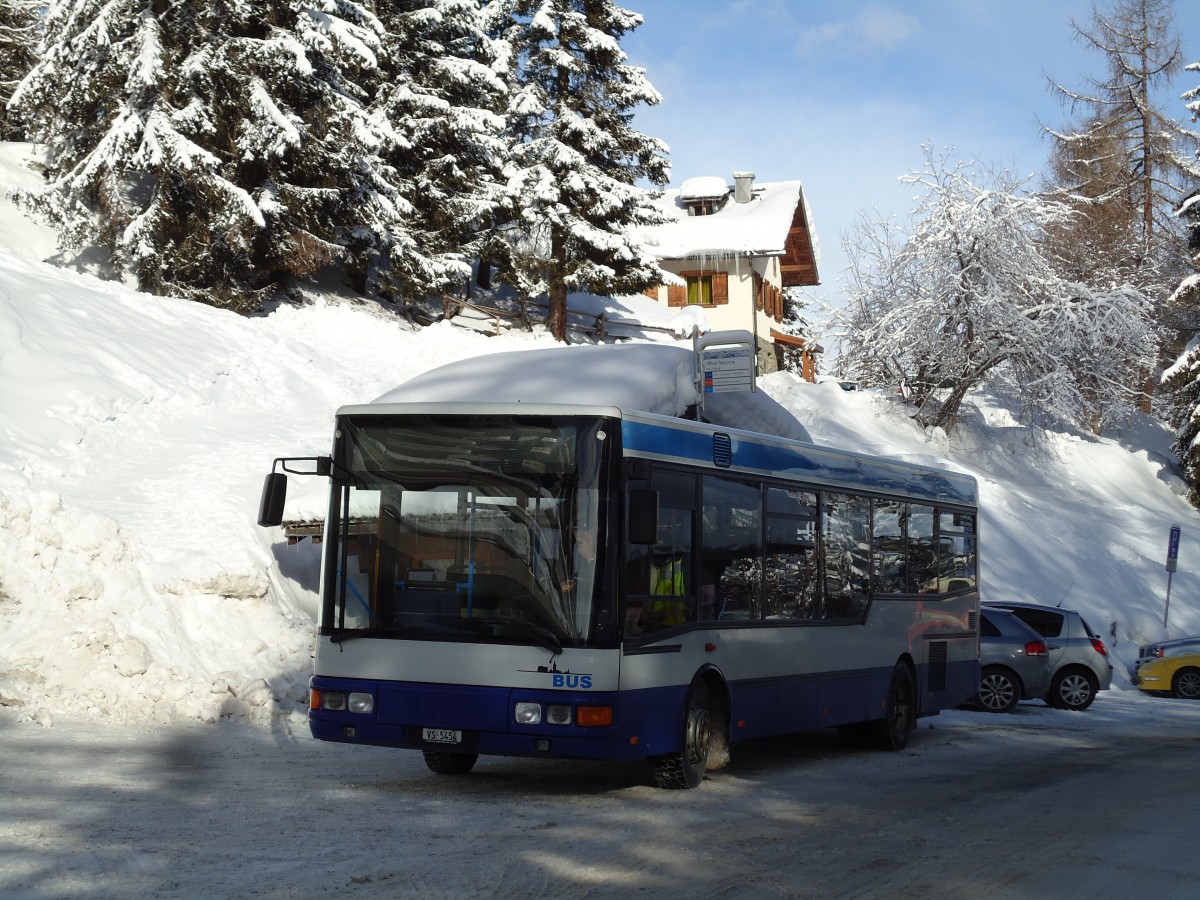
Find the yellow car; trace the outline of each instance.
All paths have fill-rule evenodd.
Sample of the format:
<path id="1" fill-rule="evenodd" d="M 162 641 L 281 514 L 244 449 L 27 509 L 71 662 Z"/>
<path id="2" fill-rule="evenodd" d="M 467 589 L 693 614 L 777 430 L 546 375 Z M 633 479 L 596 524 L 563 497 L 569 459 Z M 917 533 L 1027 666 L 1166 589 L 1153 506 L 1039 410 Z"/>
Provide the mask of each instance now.
<path id="1" fill-rule="evenodd" d="M 1177 655 L 1149 659 L 1142 664 L 1133 680 L 1140 690 L 1152 693 L 1170 693 L 1177 697 L 1187 699 L 1200 699 L 1200 653 L 1186 653 Z"/>

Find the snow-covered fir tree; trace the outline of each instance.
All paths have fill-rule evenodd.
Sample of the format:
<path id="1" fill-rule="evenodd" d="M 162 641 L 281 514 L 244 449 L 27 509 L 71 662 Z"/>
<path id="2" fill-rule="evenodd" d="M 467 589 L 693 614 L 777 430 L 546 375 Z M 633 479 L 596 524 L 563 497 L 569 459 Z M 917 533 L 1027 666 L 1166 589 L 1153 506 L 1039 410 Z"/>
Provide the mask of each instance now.
<path id="1" fill-rule="evenodd" d="M 507 172 L 513 248 L 509 270 L 499 273 L 523 295 L 549 297 L 548 329 L 558 340 L 566 339 L 566 294 L 579 289 L 605 294 L 638 292 L 662 279 L 655 257 L 634 236 L 639 228 L 660 221 L 647 192 L 636 182 L 665 185 L 669 170 L 664 143 L 635 131 L 631 123 L 637 106 L 657 104 L 661 99 L 640 68 L 628 65 L 619 40 L 642 23 L 642 17 L 607 0 L 493 0 L 485 7 L 491 33 L 501 38 L 508 53 L 509 99 L 507 113 L 509 160 Z"/>
<path id="2" fill-rule="evenodd" d="M 1200 506 L 1200 337 L 1200 314 L 1200 275 L 1193 273 L 1182 280 L 1170 301 L 1171 308 L 1177 311 L 1178 320 L 1191 336 L 1173 364 L 1167 367 L 1162 374 L 1162 383 L 1169 389 L 1176 432 L 1174 448 L 1189 487 L 1189 498 L 1194 505 Z M 1200 190 L 1194 190 L 1181 202 L 1177 213 L 1188 229 L 1193 266 L 1200 262 Z M 1200 120 L 1200 85 L 1185 92 L 1182 97 L 1193 123 Z M 1185 66 L 1188 72 L 1200 72 L 1200 61 Z"/>
<path id="3" fill-rule="evenodd" d="M 277 0 L 215 0 L 203 4 L 109 0 L 63 0 L 47 7 L 45 53 L 16 90 L 13 102 L 28 121 L 31 137 L 48 147 L 50 184 L 46 193 L 26 196 L 29 205 L 57 227 L 65 247 L 98 244 L 111 252 L 116 271 L 134 273 L 142 290 L 192 297 L 239 309 L 257 306 L 255 291 L 271 291 L 336 260 L 359 265 L 385 251 L 403 222 L 404 200 L 376 160 L 392 139 L 388 123 L 369 112 L 369 86 L 377 71 L 383 26 L 362 4 L 340 0 L 301 4 Z"/>
<path id="4" fill-rule="evenodd" d="M 8 103 L 16 86 L 34 66 L 37 58 L 37 48 L 41 32 L 41 12 L 45 4 L 42 0 L 0 0 L 0 140 L 23 140 L 24 128 L 18 115 L 8 110 Z"/>
<path id="5" fill-rule="evenodd" d="M 980 384 L 1002 380 L 1023 398 L 1027 411 L 1097 428 L 1113 423 L 1132 408 L 1138 392 L 1130 387 L 1131 373 L 1150 370 L 1156 349 L 1147 297 L 1126 285 L 1099 292 L 1060 276 L 1056 262 L 1044 255 L 1042 235 L 1077 213 L 1065 204 L 1026 194 L 1001 173 L 980 184 L 971 165 L 948 166 L 926 147 L 926 169 L 904 178 L 924 191 L 906 232 L 889 223 L 861 219 L 857 233 L 846 239 L 851 279 L 845 325 L 846 370 L 868 385 L 907 386 L 919 423 L 951 429 L 967 392 Z"/>
<path id="6" fill-rule="evenodd" d="M 1200 506 L 1200 339 L 1194 338 L 1180 354 L 1173 365 L 1167 367 L 1162 374 L 1162 384 L 1171 391 L 1172 401 L 1177 411 L 1176 419 L 1179 423 L 1176 429 L 1173 449 L 1180 463 L 1184 478 L 1189 487 L 1188 498 L 1195 505 Z M 1192 275 L 1181 283 L 1174 300 L 1194 308 L 1200 306 L 1200 275 Z"/>
<path id="7" fill-rule="evenodd" d="M 377 14 L 385 27 L 383 77 L 372 109 L 392 124 L 394 139 L 382 158 L 405 195 L 407 232 L 396 234 L 379 290 L 399 299 L 444 293 L 464 284 L 470 276 L 472 261 L 480 255 L 505 194 L 502 179 L 506 145 L 503 139 L 506 86 L 499 70 L 501 54 L 485 31 L 480 5 L 474 0 L 412 0 L 376 4 Z"/>

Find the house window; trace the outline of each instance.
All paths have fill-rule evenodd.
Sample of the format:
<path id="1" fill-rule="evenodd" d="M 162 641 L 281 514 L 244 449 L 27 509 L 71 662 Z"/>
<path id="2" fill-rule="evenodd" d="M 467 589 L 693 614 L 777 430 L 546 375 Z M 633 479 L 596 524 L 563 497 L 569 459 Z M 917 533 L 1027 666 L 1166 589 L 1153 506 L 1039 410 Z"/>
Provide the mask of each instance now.
<path id="1" fill-rule="evenodd" d="M 723 305 L 729 303 L 729 278 L 726 272 L 709 272 L 694 271 L 678 273 L 685 284 L 668 285 L 668 306 L 698 305 L 707 307 Z"/>
<path id="2" fill-rule="evenodd" d="M 687 305 L 695 305 L 710 306 L 714 304 L 713 287 L 713 280 L 711 275 L 693 275 L 687 277 Z"/>

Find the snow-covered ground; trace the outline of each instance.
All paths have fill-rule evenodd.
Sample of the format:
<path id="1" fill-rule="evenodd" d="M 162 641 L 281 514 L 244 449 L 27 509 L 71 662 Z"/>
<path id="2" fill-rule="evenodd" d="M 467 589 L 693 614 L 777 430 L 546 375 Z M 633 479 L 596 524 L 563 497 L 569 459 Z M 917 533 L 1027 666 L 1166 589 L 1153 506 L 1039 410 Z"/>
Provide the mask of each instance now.
<path id="1" fill-rule="evenodd" d="M 104 832 L 105 804 L 121 797 L 131 810 L 151 787 L 171 801 L 150 819 L 112 815 L 129 832 L 157 833 L 170 821 L 190 819 L 228 830 L 213 858 L 195 859 L 186 879 L 221 866 L 216 895 L 250 894 L 229 868 L 285 868 L 305 861 L 321 872 L 346 871 L 330 858 L 319 809 L 364 816 L 354 826 L 376 855 L 421 854 L 432 878 L 458 865 L 438 850 L 460 846 L 461 812 L 421 773 L 419 755 L 317 745 L 307 737 L 303 711 L 313 632 L 317 561 L 308 542 L 289 547 L 279 532 L 255 526 L 259 487 L 275 456 L 327 453 L 333 412 L 341 404 L 366 402 L 443 364 L 510 350 L 551 351 L 556 345 L 543 333 L 511 333 L 495 339 L 446 323 L 419 330 L 333 297 L 250 320 L 194 303 L 158 298 L 40 261 L 54 253 L 51 236 L 0 200 L 0 732 L 22 766 L 5 772 L 0 818 L 0 895 L 79 896 L 134 838 Z M 1186 503 L 1171 461 L 1169 431 L 1148 417 L 1120 434 L 1043 433 L 1019 426 L 995 397 L 974 396 L 976 413 L 952 436 L 924 434 L 912 425 L 898 399 L 875 392 L 847 392 L 780 373 L 760 379 L 759 411 L 788 410 L 816 442 L 971 472 L 981 483 L 981 588 L 985 598 L 1033 599 L 1077 607 L 1110 642 L 1116 665 L 1113 691 L 1077 717 L 1037 706 L 1029 741 L 1056 741 L 1060 724 L 1098 744 L 1115 720 L 1129 732 L 1167 727 L 1194 734 L 1200 706 L 1145 698 L 1129 686 L 1128 672 L 1141 641 L 1200 632 L 1197 568 L 1200 515 Z M 537 764 L 507 762 L 498 771 L 517 775 L 501 805 L 474 804 L 469 827 L 508 841 L 514 829 L 560 837 L 567 823 L 518 818 L 522 778 L 538 778 Z M 628 778 L 564 764 L 570 774 L 549 791 L 613 792 L 620 809 Z M 231 804 L 270 803 L 252 816 L 224 816 L 212 766 L 245 766 L 262 777 L 237 778 Z M 19 145 L 0 145 L 0 186 L 38 183 Z M 1167 533 L 1173 523 L 1184 530 L 1167 627 L 1163 627 Z M 177 890 L 132 877 L 99 892 L 200 896 L 199 881 Z M 553 382 L 559 400 L 596 387 L 595 371 L 581 364 Z M 420 816 L 424 844 L 395 843 L 390 817 Z M 61 870 L 85 822 L 89 857 L 63 882 L 46 874 Z M 298 880 L 272 896 L 305 896 L 352 883 L 346 879 Z M 985 740 L 976 714 L 943 716 L 971 747 Z M 744 818 L 761 802 L 750 789 L 723 787 L 720 795 Z M 123 763 L 106 762 L 104 783 L 89 781 L 89 756 L 139 748 Z M 126 874 L 153 870 L 152 860 L 134 853 L 118 862 Z M 278 768 L 299 756 L 321 761 L 298 776 Z M 673 816 L 682 801 L 652 801 L 650 818 Z M 295 503 L 318 495 L 323 484 L 295 485 Z M 629 818 L 599 811 L 604 827 L 634 827 Z M 529 858 L 534 874 L 554 872 L 553 859 Z M 308 809 L 296 834 L 287 817 Z M 305 846 L 295 858 L 279 850 L 296 842 Z M 158 762 L 141 769 L 153 747 Z M 387 816 L 369 813 L 382 800 Z M 654 878 L 629 884 L 653 889 Z M 363 878 L 383 870 L 362 865 Z"/>

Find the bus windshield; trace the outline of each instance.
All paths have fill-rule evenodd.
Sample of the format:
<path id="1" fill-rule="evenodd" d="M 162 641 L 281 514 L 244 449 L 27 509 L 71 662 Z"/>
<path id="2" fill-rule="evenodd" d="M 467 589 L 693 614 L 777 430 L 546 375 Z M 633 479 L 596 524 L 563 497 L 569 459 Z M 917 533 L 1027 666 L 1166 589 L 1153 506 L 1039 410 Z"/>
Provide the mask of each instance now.
<path id="1" fill-rule="evenodd" d="M 611 630 L 612 604 L 598 604 L 596 594 L 607 433 L 602 420 L 592 417 L 412 416 L 343 418 L 338 456 L 346 467 L 335 495 L 335 540 L 329 550 L 322 628 L 344 638 L 354 633 L 405 638 L 535 644 L 560 653 L 563 646 L 586 644 L 596 633 Z"/>

